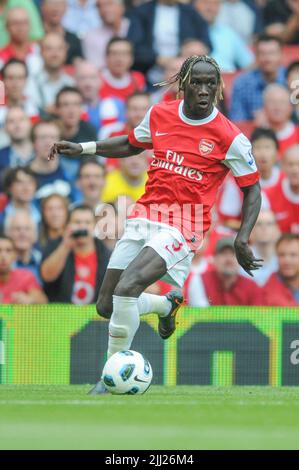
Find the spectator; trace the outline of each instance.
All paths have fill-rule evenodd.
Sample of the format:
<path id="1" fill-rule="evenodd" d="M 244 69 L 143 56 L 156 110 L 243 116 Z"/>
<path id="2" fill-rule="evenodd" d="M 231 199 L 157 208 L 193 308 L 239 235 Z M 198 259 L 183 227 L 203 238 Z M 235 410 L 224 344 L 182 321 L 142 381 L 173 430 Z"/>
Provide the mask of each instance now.
<path id="1" fill-rule="evenodd" d="M 42 38 L 44 33 L 43 29 L 43 25 L 37 8 L 33 0 L 1 0 L 0 5 L 0 48 L 4 47 L 9 41 L 9 36 L 7 32 L 5 23 L 7 12 L 13 8 L 17 7 L 24 8 L 27 12 L 29 17 L 30 23 L 30 37 L 31 41 L 37 41 Z"/>
<path id="2" fill-rule="evenodd" d="M 281 35 L 284 29 L 285 25 L 290 17 L 292 13 L 291 9 L 289 5 L 289 0 L 268 0 L 266 3 L 263 14 L 264 23 L 267 33 L 269 30 L 269 34 L 276 34 Z"/>
<path id="3" fill-rule="evenodd" d="M 262 35 L 257 39 L 256 50 L 256 68 L 248 72 L 242 74 L 236 78 L 233 86 L 231 104 L 230 116 L 233 121 L 244 121 L 253 120 L 256 112 L 262 108 L 263 102 L 263 93 L 266 87 L 270 83 L 276 83 L 285 84 L 285 70 L 282 65 L 282 45 L 280 40 L 274 36 Z"/>
<path id="4" fill-rule="evenodd" d="M 56 302 L 80 304 L 89 304 L 95 302 L 106 270 L 110 254 L 101 241 L 94 238 L 95 215 L 92 209 L 88 206 L 83 205 L 74 208 L 71 212 L 68 224 L 63 237 L 56 241 L 49 244 L 45 249 L 41 269 L 41 275 L 44 282 L 44 286 L 50 302 Z"/>
<path id="5" fill-rule="evenodd" d="M 10 140 L 10 145 L 0 150 L 0 189 L 1 191 L 4 172 L 7 168 L 11 168 L 19 166 L 25 166 L 30 162 L 33 157 L 33 152 L 32 143 L 30 137 L 31 125 L 30 120 L 22 108 L 18 107 L 11 107 L 6 114 L 5 126 L 5 130 Z"/>
<path id="6" fill-rule="evenodd" d="M 256 21 L 256 16 L 254 11 L 244 1 L 238 0 L 226 0 L 222 2 L 222 3 L 218 17 L 220 23 L 227 26 L 235 31 L 242 39 L 246 44 L 251 44 L 253 36 L 255 31 Z"/>
<path id="7" fill-rule="evenodd" d="M 106 49 L 109 42 L 113 37 L 118 37 L 125 38 L 127 35 L 129 27 L 129 20 L 124 17 L 124 5 L 122 0 L 97 0 L 96 3 L 102 23 L 98 28 L 89 31 L 84 38 L 83 45 L 84 54 L 87 60 L 96 66 L 100 70 L 104 68 L 106 64 Z"/>
<path id="8" fill-rule="evenodd" d="M 290 232 L 293 233 L 299 233 L 299 145 L 294 146 L 289 148 L 284 156 L 282 168 L 285 174 L 285 176 L 278 181 L 277 184 L 265 190 L 264 203 L 264 207 L 270 207 L 273 211 L 275 213 L 278 224 L 282 233 Z"/>
<path id="9" fill-rule="evenodd" d="M 41 259 L 41 252 L 34 247 L 38 239 L 38 235 L 36 226 L 29 213 L 23 210 L 17 210 L 16 212 L 7 218 L 5 225 L 5 234 L 13 241 L 15 248 L 17 257 L 14 266 L 16 268 L 25 268 L 33 273 L 36 279 L 40 281 L 39 270 Z"/>
<path id="10" fill-rule="evenodd" d="M 64 197 L 59 194 L 51 194 L 51 195 L 41 200 L 41 217 L 42 217 L 40 233 L 40 244 L 43 248 L 45 246 L 50 242 L 56 240 L 64 234 L 64 233 L 68 218 L 68 213 L 69 201 Z"/>
<path id="11" fill-rule="evenodd" d="M 0 68 L 2 68 L 9 60 L 13 58 L 25 61 L 30 74 L 34 75 L 39 72 L 42 66 L 42 61 L 40 55 L 38 46 L 34 43 L 31 43 L 29 36 L 31 26 L 27 11 L 23 8 L 17 8 L 19 7 L 10 9 L 7 13 L 6 22 L 6 27 L 9 34 L 10 42 L 5 47 L 0 50 Z"/>
<path id="12" fill-rule="evenodd" d="M 47 303 L 47 299 L 33 274 L 28 269 L 14 269 L 13 264 L 16 258 L 16 251 L 13 243 L 11 239 L 4 235 L 0 235 L 0 300 L 1 304 L 40 304 Z"/>
<path id="13" fill-rule="evenodd" d="M 251 51 L 241 37 L 229 26 L 221 22 L 218 17 L 221 4 L 221 0 L 195 0 L 195 6 L 197 10 L 209 25 L 209 33 L 212 45 L 212 56 L 218 63 L 223 72 L 232 72 L 238 69 L 243 69 L 248 67 L 254 62 L 254 57 Z"/>
<path id="14" fill-rule="evenodd" d="M 282 176 L 280 169 L 277 165 L 278 157 L 278 141 L 273 130 L 261 128 L 256 128 L 251 137 L 252 148 L 256 163 L 260 176 L 260 184 L 263 189 L 270 188 L 276 185 Z"/>
<path id="15" fill-rule="evenodd" d="M 191 5 L 182 4 L 177 0 L 154 0 L 146 3 L 132 10 L 130 27 L 128 37 L 134 45 L 135 49 L 135 65 L 137 69 L 146 74 L 153 66 L 157 65 L 164 68 L 170 57 L 174 57 L 178 55 L 180 47 L 185 40 L 191 38 L 195 38 L 205 43 L 210 49 L 211 45 L 206 21 L 195 10 Z"/>
<path id="16" fill-rule="evenodd" d="M 73 87 L 65 87 L 57 94 L 56 101 L 56 111 L 58 116 L 61 120 L 63 128 L 62 139 L 78 143 L 89 141 L 97 141 L 97 136 L 96 129 L 89 123 L 84 121 L 81 119 L 82 109 L 82 96 L 79 90 Z M 70 181 L 75 181 L 78 173 L 80 162 L 80 157 L 75 157 L 62 156 L 60 160 L 65 171 Z"/>
<path id="17" fill-rule="evenodd" d="M 83 204 L 89 206 L 95 210 L 98 205 L 102 199 L 102 194 L 105 183 L 106 174 L 105 173 L 105 167 L 94 158 L 91 157 L 87 159 L 85 157 L 80 165 L 77 183 L 77 185 L 81 192 L 81 199 Z"/>
<path id="18" fill-rule="evenodd" d="M 289 90 L 284 86 L 277 84 L 272 84 L 267 86 L 264 92 L 264 107 L 256 116 L 256 123 L 262 127 L 269 127 L 275 132 L 279 143 L 279 151 L 280 159 L 287 149 L 298 142 L 299 142 L 299 127 L 294 124 L 291 119 L 293 110 L 290 100 Z"/>
<path id="19" fill-rule="evenodd" d="M 272 1 L 268 7 L 272 4 L 272 7 L 274 11 L 272 11 L 272 19 L 271 24 L 266 28 L 274 34 L 277 34 L 285 43 L 292 44 L 299 44 L 299 5 L 298 0 L 282 0 L 277 12 L 280 16 L 273 17 L 273 13 L 276 14 L 275 9 Z M 268 11 L 266 6 L 266 15 Z"/>
<path id="20" fill-rule="evenodd" d="M 63 88 L 69 86 L 73 86 L 75 82 L 73 78 L 64 72 L 63 65 L 65 64 L 67 52 L 67 45 L 62 35 L 58 33 L 47 33 L 41 43 L 41 53 L 44 64 L 42 70 L 34 78 L 34 85 L 36 92 L 35 102 L 38 108 L 50 113 L 54 111 L 54 104 L 57 93 Z"/>
<path id="21" fill-rule="evenodd" d="M 276 246 L 279 266 L 278 271 L 272 275 L 266 284 L 263 289 L 263 305 L 275 306 L 290 307 L 299 305 L 299 235 L 284 233 L 278 241 Z"/>
<path id="22" fill-rule="evenodd" d="M 196 286 L 196 293 L 190 291 L 187 283 L 185 287 L 187 294 L 187 303 L 192 306 L 197 307 L 202 307 L 210 305 L 261 305 L 261 292 L 259 287 L 251 280 L 239 274 L 239 266 L 235 256 L 234 245 L 234 240 L 231 238 L 223 238 L 217 242 L 214 260 L 214 268 L 206 271 L 201 276 L 201 284 Z"/>
<path id="23" fill-rule="evenodd" d="M 35 124 L 32 130 L 32 138 L 34 149 L 34 159 L 31 164 L 30 167 L 37 181 L 37 191 L 35 195 L 35 199 L 39 200 L 50 195 L 50 194 L 57 193 L 65 197 L 72 197 L 72 189 L 66 173 L 63 169 L 59 159 L 49 161 L 48 159 L 49 151 L 54 142 L 61 140 L 61 129 L 57 121 L 47 118 L 49 119 L 44 119 Z"/>
<path id="24" fill-rule="evenodd" d="M 28 75 L 27 67 L 24 62 L 17 59 L 10 59 L 2 69 L 2 75 L 5 91 L 5 105 L 0 107 L 0 128 L 4 126 L 7 112 L 10 107 L 21 107 L 29 118 L 34 122 L 39 118 L 39 111 L 32 101 L 32 89 Z"/>
<path id="25" fill-rule="evenodd" d="M 179 57 L 181 57 L 185 60 L 189 57 L 193 55 L 208 55 L 210 51 L 209 50 L 208 46 L 203 42 L 197 39 L 191 39 L 186 39 L 182 44 L 180 50 Z"/>
<path id="26" fill-rule="evenodd" d="M 5 26 L 5 22 L 7 14 L 9 10 L 16 7 L 20 7 L 26 10 L 29 17 L 30 23 L 30 40 L 35 41 L 40 40 L 43 36 L 43 29 L 41 19 L 38 10 L 35 5 L 33 0 L 1 0 L 0 5 L 0 48 L 6 46 L 9 41 L 9 36 Z"/>
<path id="27" fill-rule="evenodd" d="M 251 236 L 252 250 L 256 258 L 263 259 L 263 266 L 254 273 L 254 280 L 259 286 L 263 286 L 266 283 L 273 272 L 277 271 L 278 267 L 278 263 L 276 253 L 276 244 L 279 237 L 280 233 L 276 220 L 275 215 L 271 210 L 262 210 L 260 213 L 257 221 Z"/>
<path id="28" fill-rule="evenodd" d="M 75 77 L 77 86 L 82 95 L 84 108 L 87 116 L 87 121 L 93 125 L 97 131 L 100 131 L 104 126 L 117 123 L 123 123 L 125 120 L 125 106 L 123 100 L 116 98 L 109 98 L 99 99 L 99 91 L 101 82 L 99 73 L 95 65 L 89 63 L 81 60 L 76 66 L 76 70 Z"/>
<path id="29" fill-rule="evenodd" d="M 146 113 L 150 107 L 150 99 L 148 93 L 140 91 L 136 91 L 126 99 L 126 122 L 122 123 L 118 122 L 107 125 L 102 128 L 100 134 L 100 138 L 103 139 L 120 135 L 127 134 L 139 124 L 142 120 Z M 110 159 L 109 163 L 113 166 L 118 166 L 118 159 Z M 117 163 L 113 165 L 112 161 Z"/>
<path id="30" fill-rule="evenodd" d="M 4 190 L 8 197 L 9 201 L 5 209 L 0 215 L 0 227 L 4 225 L 7 217 L 15 213 L 16 210 L 22 209 L 30 213 L 37 228 L 41 218 L 40 213 L 35 203 L 35 194 L 37 186 L 37 182 L 34 173 L 27 167 L 22 168 L 18 167 L 17 168 L 9 169 L 4 178 Z"/>
<path id="31" fill-rule="evenodd" d="M 179 94 L 178 82 L 176 82 L 170 86 L 158 88 L 151 96 L 151 99 L 154 104 L 163 101 L 170 101 L 178 98 Z M 164 72 L 163 81 L 166 81 L 173 77 L 181 67 L 184 61 L 183 57 L 180 56 L 178 57 L 169 58 L 169 59 L 165 67 Z"/>
<path id="32" fill-rule="evenodd" d="M 142 120 L 146 113 L 150 107 L 150 99 L 148 93 L 144 92 L 135 92 L 127 98 L 126 105 L 127 110 L 126 113 L 126 123 L 116 123 L 108 125 L 103 127 L 100 133 L 100 138 L 103 139 L 122 135 L 127 134 L 139 124 Z M 114 169 L 119 168 L 120 160 L 115 158 L 107 158 L 105 163 L 108 172 Z"/>
<path id="33" fill-rule="evenodd" d="M 293 111 L 292 120 L 295 124 L 299 125 L 299 98 L 298 94 L 299 82 L 299 61 L 294 61 L 288 66 L 286 74 L 288 86 L 291 94 L 290 100 L 293 105 Z"/>
<path id="34" fill-rule="evenodd" d="M 132 45 L 128 40 L 115 37 L 110 40 L 107 46 L 106 55 L 107 68 L 102 71 L 102 83 L 100 89 L 100 96 L 102 99 L 111 97 L 118 98 L 124 101 L 134 92 L 144 90 L 145 86 L 145 80 L 143 75 L 139 72 L 130 70 L 133 64 L 133 50 Z"/>
<path id="35" fill-rule="evenodd" d="M 135 202 L 144 193 L 145 185 L 147 178 L 147 166 L 148 162 L 146 150 L 140 154 L 126 158 L 120 159 L 120 169 L 115 169 L 108 174 L 106 180 L 106 185 L 103 192 L 102 198 L 104 202 L 116 202 L 119 196 L 128 196 Z"/>
<path id="36" fill-rule="evenodd" d="M 97 13 L 96 6 L 96 0 L 67 0 L 67 9 L 63 19 L 63 27 L 72 32 L 82 38 L 90 31 L 94 29 L 99 27 L 100 19 Z"/>
<path id="37" fill-rule="evenodd" d="M 67 45 L 67 53 L 66 64 L 72 64 L 74 60 L 83 56 L 81 42 L 77 35 L 63 28 L 62 23 L 62 19 L 66 11 L 67 3 L 66 5 L 66 0 L 42 0 L 41 9 L 42 16 L 46 33 L 57 33 L 61 35 L 64 39 Z"/>
<path id="38" fill-rule="evenodd" d="M 106 248 L 111 251 L 113 250 L 115 246 L 117 241 L 121 238 L 124 229 L 125 217 L 123 219 L 118 212 L 118 204 L 112 204 L 100 203 L 97 207 L 95 213 L 96 217 L 95 236 L 102 241 Z"/>

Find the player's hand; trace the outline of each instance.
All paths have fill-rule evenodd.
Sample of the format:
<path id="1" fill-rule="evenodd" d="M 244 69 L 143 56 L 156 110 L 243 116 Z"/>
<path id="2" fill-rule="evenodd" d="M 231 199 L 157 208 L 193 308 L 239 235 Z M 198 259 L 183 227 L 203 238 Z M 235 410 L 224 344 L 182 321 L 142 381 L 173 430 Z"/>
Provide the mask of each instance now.
<path id="1" fill-rule="evenodd" d="M 251 249 L 247 243 L 236 239 L 234 244 L 236 257 L 241 267 L 252 277 L 253 277 L 252 271 L 257 270 L 263 266 L 262 262 L 265 260 L 255 258 Z"/>
<path id="2" fill-rule="evenodd" d="M 54 144 L 52 146 L 49 153 L 48 160 L 54 160 L 57 155 L 62 154 L 72 156 L 79 156 L 83 150 L 81 145 L 77 143 L 74 143 L 65 141 L 61 141 Z"/>

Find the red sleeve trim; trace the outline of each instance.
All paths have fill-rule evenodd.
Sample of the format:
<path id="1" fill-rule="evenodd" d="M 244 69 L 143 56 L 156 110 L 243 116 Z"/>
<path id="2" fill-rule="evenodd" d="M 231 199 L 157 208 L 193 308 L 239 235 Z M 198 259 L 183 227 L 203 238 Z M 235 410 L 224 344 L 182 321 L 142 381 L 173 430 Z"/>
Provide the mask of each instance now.
<path id="1" fill-rule="evenodd" d="M 255 172 L 247 175 L 239 176 L 235 176 L 235 179 L 239 187 L 244 187 L 254 185 L 258 180 L 259 182 L 259 172 L 257 171 Z"/>
<path id="2" fill-rule="evenodd" d="M 132 146 L 139 148 L 150 149 L 154 148 L 153 147 L 152 143 L 144 142 L 140 142 L 136 139 L 134 131 L 134 128 L 129 134 L 128 136 L 129 142 Z"/>

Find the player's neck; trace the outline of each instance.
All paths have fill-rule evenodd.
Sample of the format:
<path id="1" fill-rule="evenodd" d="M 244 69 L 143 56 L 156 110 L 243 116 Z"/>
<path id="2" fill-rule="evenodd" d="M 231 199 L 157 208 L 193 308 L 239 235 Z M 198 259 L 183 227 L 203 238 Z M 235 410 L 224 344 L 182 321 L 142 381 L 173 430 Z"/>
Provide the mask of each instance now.
<path id="1" fill-rule="evenodd" d="M 183 107 L 183 112 L 185 116 L 189 119 L 194 120 L 200 120 L 208 118 L 212 113 L 214 109 L 214 107 L 212 104 L 207 110 L 200 112 L 201 111 L 195 112 L 194 110 L 190 109 L 190 106 L 184 100 Z"/>

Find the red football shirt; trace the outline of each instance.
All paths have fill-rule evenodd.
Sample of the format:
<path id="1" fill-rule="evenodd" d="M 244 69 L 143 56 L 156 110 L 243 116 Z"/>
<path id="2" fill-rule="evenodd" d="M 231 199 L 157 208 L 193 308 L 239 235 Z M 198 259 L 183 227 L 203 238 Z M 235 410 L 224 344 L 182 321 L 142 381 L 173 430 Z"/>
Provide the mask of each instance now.
<path id="1" fill-rule="evenodd" d="M 84 305 L 92 303 L 94 298 L 95 292 L 96 283 L 97 265 L 97 258 L 96 251 L 95 251 L 85 256 L 77 254 L 75 256 L 75 280 L 72 298 L 72 303 L 77 304 Z"/>
<path id="2" fill-rule="evenodd" d="M 37 281 L 34 275 L 29 270 L 25 269 L 14 269 L 10 274 L 8 280 L 3 284 L 0 280 L 0 304 L 6 304 L 13 303 L 13 293 L 24 293 L 29 294 L 32 290 L 36 289 L 40 290 L 40 286 Z"/>
<path id="3" fill-rule="evenodd" d="M 260 287 L 259 287 L 251 280 L 239 275 L 236 281 L 229 290 L 225 290 L 219 277 L 214 269 L 206 271 L 200 275 L 200 283 L 196 287 L 195 292 L 192 292 L 192 277 L 189 283 L 185 287 L 185 291 L 187 295 L 186 299 L 190 306 L 206 306 L 210 305 L 214 306 L 221 305 L 262 305 L 262 292 Z"/>
<path id="4" fill-rule="evenodd" d="M 270 306 L 281 306 L 286 307 L 299 306 L 292 292 L 279 276 L 278 273 L 273 273 L 265 285 L 262 289 L 263 299 L 263 305 Z"/>
<path id="5" fill-rule="evenodd" d="M 291 122 L 289 122 L 285 127 L 284 129 L 276 133 L 279 145 L 279 155 L 282 159 L 284 154 L 288 148 L 299 143 L 299 126 L 298 126 Z"/>
<path id="6" fill-rule="evenodd" d="M 124 77 L 120 79 L 117 79 L 112 76 L 108 70 L 105 70 L 102 75 L 102 83 L 100 88 L 99 95 L 101 99 L 115 97 L 120 99 L 126 101 L 128 97 L 132 94 L 137 91 L 141 91 L 145 89 L 145 79 L 142 73 L 135 71 L 130 72 Z"/>
<path id="7" fill-rule="evenodd" d="M 159 222 L 167 223 L 179 229 L 189 244 L 191 249 L 195 250 L 199 248 L 202 240 L 203 233 L 207 231 L 211 222 L 210 212 L 216 198 L 217 192 L 227 173 L 231 170 L 239 187 L 252 186 L 259 178 L 249 141 L 236 126 L 215 108 L 208 118 L 197 120 L 188 119 L 183 112 L 183 100 L 176 100 L 155 105 L 147 113 L 140 125 L 129 133 L 129 141 L 134 147 L 153 148 L 154 152 L 148 173 L 148 179 L 145 190 L 145 194 L 137 201 L 138 207 L 131 217 L 144 217 Z"/>
<path id="8" fill-rule="evenodd" d="M 280 228 L 281 232 L 299 233 L 299 194 L 294 194 L 290 186 L 289 179 L 286 177 L 282 177 L 276 185 L 265 190 L 264 204 L 264 207 L 270 207 L 275 214 L 277 222 Z"/>

